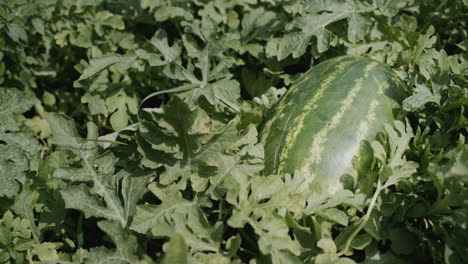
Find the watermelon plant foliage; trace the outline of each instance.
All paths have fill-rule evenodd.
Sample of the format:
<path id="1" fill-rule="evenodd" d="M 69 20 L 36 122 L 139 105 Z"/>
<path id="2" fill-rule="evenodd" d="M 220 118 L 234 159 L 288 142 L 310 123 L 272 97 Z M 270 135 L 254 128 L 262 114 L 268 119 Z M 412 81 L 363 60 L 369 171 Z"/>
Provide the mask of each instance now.
<path id="1" fill-rule="evenodd" d="M 467 0 L 309 0 L 287 1 L 247 0 L 243 1 L 55 0 L 1 0 L 0 5 L 0 263 L 258 263 L 440 263 L 455 264 L 468 262 L 468 155 L 467 131 L 468 80 Z M 387 120 L 378 133 L 362 139 L 351 161 L 352 169 L 340 178 L 340 187 L 332 195 L 312 188 L 310 175 L 300 170 L 290 170 L 278 175 L 270 169 L 271 150 L 261 138 L 260 130 L 269 120 L 268 114 L 303 77 L 306 71 L 342 56 L 368 58 L 386 65 L 404 89 L 399 108 L 392 109 L 395 120 Z M 317 111 L 325 111 L 329 106 L 316 104 Z"/>

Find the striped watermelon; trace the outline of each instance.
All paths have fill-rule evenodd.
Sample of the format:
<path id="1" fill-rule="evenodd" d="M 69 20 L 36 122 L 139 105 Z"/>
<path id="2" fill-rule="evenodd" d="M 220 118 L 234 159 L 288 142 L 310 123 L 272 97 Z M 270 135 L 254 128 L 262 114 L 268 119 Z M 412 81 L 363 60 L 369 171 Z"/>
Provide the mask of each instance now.
<path id="1" fill-rule="evenodd" d="M 390 68 L 383 64 L 368 58 L 346 57 L 339 57 L 316 65 L 298 80 L 274 108 L 261 129 L 261 140 L 265 147 L 265 174 L 276 174 L 293 173 L 296 169 L 306 174 L 311 183 L 312 188 L 318 192 L 331 194 L 342 188 L 340 181 L 341 176 L 350 172 L 352 168 L 352 159 L 358 152 L 361 139 L 372 139 L 378 132 L 382 131 L 385 123 L 392 124 L 394 118 L 392 110 L 399 106 L 404 89 L 404 85 Z"/>

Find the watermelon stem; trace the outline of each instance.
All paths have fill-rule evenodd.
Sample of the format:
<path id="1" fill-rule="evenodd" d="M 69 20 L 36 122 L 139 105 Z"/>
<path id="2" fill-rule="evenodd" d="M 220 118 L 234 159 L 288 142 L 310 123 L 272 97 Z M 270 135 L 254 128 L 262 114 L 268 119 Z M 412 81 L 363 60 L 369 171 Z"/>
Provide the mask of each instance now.
<path id="1" fill-rule="evenodd" d="M 341 256 L 347 253 L 351 244 L 352 241 L 359 233 L 362 230 L 369 219 L 372 212 L 375 206 L 380 193 L 386 186 L 381 185 L 380 178 L 377 183 L 377 187 L 369 204 L 369 206 L 366 213 L 364 217 L 360 219 L 361 223 L 359 225 L 349 237 L 346 241 L 343 251 L 342 249 L 338 254 L 338 256 Z"/>

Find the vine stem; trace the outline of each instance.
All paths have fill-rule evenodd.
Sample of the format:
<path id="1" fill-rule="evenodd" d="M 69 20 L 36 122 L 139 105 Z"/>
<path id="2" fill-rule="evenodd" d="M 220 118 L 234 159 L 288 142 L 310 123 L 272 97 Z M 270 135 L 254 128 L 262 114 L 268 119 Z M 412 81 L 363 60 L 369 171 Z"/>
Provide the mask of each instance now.
<path id="1" fill-rule="evenodd" d="M 386 187 L 381 185 L 380 180 L 377 183 L 377 187 L 370 202 L 369 206 L 365 215 L 361 220 L 362 220 L 358 227 L 357 227 L 347 240 L 345 244 L 345 246 L 343 250 L 338 253 L 338 257 L 344 255 L 348 251 L 352 241 L 361 230 L 362 230 L 369 219 L 380 193 L 380 192 Z"/>

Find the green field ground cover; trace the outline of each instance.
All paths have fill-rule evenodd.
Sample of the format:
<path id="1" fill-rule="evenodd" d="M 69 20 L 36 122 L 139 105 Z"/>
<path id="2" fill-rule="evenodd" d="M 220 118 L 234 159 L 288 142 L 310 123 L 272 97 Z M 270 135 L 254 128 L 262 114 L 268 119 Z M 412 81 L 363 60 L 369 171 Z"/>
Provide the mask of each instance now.
<path id="1" fill-rule="evenodd" d="M 172 263 L 339 264 L 468 263 L 468 78 L 468 0 L 66 0 L 0 0 L 0 263 L 85 263 L 128 264 Z M 262 136 L 272 112 L 280 108 L 277 102 L 300 81 L 304 74 L 321 63 L 342 56 L 367 57 L 388 66 L 402 85 L 404 96 L 393 111 L 395 121 L 386 123 L 382 131 L 361 141 L 359 151 L 352 159 L 352 171 L 342 177 L 334 193 L 317 191 L 309 174 L 299 170 L 283 173 L 269 169 L 271 152 Z M 335 110 L 317 103 L 317 114 Z M 298 143 L 314 147 L 313 140 L 302 140 Z M 320 152 L 315 152 L 315 161 L 320 160 Z M 355 116 L 356 122 L 365 117 Z"/>

